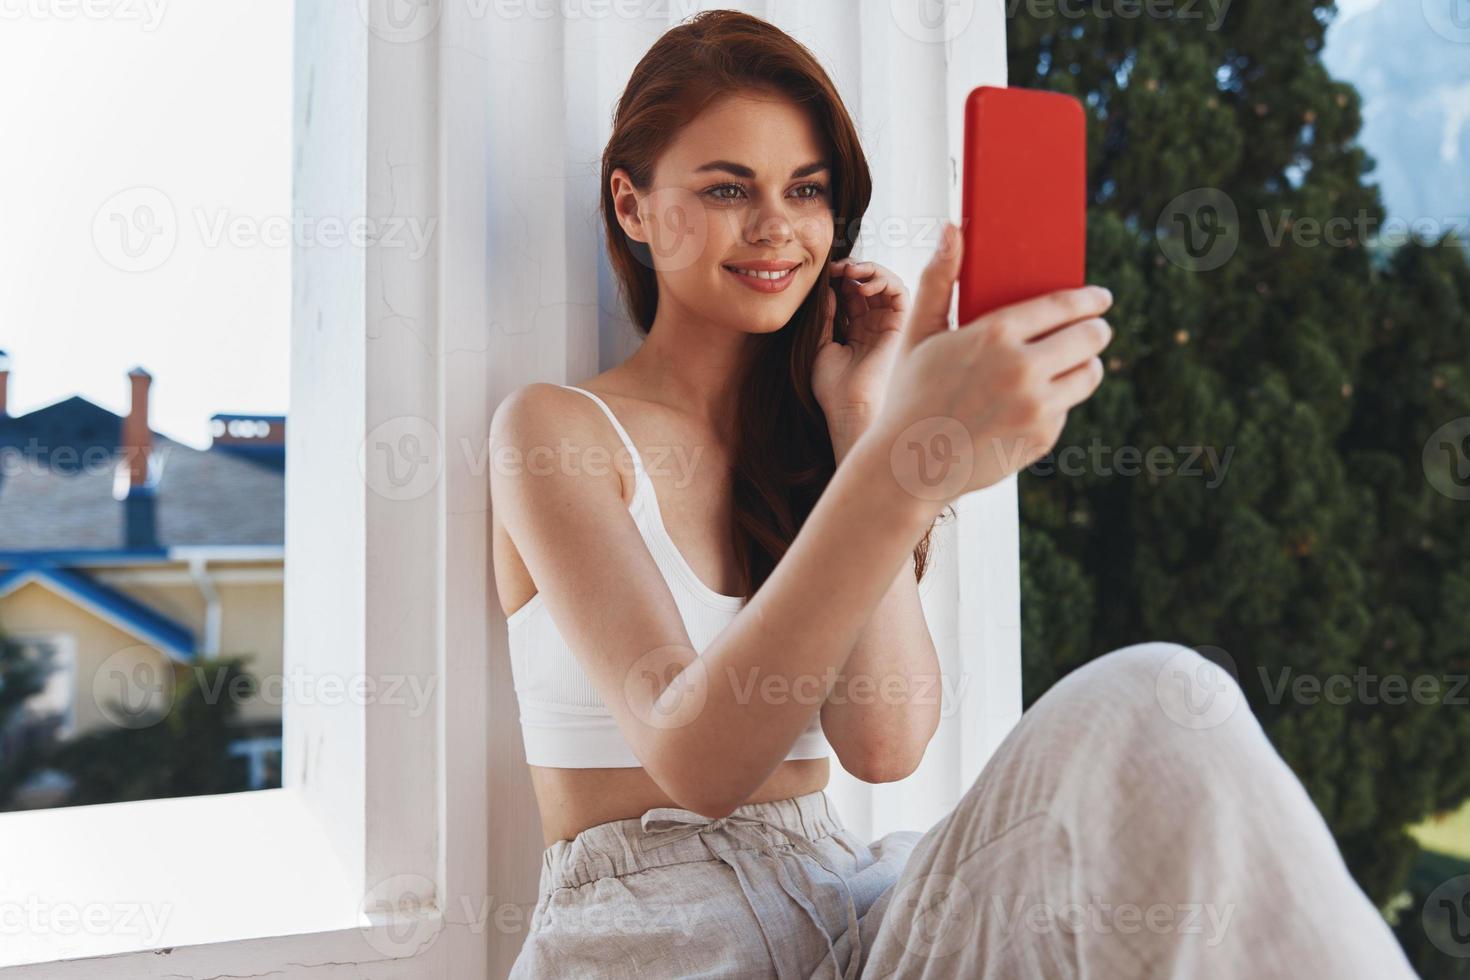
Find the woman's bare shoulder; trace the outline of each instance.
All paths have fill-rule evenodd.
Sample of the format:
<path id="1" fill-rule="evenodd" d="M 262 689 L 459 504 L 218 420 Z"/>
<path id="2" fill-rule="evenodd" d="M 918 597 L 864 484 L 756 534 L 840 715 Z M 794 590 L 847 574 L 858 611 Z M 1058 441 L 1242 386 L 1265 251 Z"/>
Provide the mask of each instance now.
<path id="1" fill-rule="evenodd" d="M 618 456 L 619 439 L 601 409 L 585 395 L 555 383 L 532 382 L 515 389 L 498 404 L 493 414 L 490 427 L 492 485 L 506 482 L 505 477 L 522 474 L 533 463 L 542 468 L 562 453 L 582 453 L 595 448 L 612 461 Z M 617 464 L 610 467 L 602 466 L 592 470 L 609 479 L 612 485 L 622 491 L 624 479 Z M 557 472 L 587 474 L 590 470 L 585 465 L 555 466 Z"/>

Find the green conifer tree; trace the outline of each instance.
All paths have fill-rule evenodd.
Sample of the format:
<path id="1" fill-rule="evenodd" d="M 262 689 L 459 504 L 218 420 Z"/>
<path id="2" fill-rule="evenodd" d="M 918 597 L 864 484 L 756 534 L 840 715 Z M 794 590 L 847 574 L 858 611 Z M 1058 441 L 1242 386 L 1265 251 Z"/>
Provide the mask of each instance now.
<path id="1" fill-rule="evenodd" d="M 1028 704 L 1065 673 L 1108 650 L 1146 638 L 1225 650 L 1266 731 L 1325 815 L 1360 885 L 1382 906 L 1404 889 L 1416 848 L 1405 827 L 1470 797 L 1470 710 L 1444 702 L 1455 676 L 1470 673 L 1470 473 L 1470 400 L 1470 265 L 1460 241 L 1419 243 L 1387 254 L 1368 245 L 1385 220 L 1368 157 L 1357 143 L 1361 107 L 1353 86 L 1329 77 L 1320 57 L 1333 3 L 1284 0 L 1270 4 L 1233 4 L 1214 22 L 1209 5 L 1173 5 L 1171 17 L 1099 15 L 1087 5 L 1009 4 L 1009 84 L 1065 92 L 1082 100 L 1089 114 L 1089 279 L 1113 289 L 1115 338 L 1105 358 L 1110 374 L 1091 400 L 1072 413 L 1055 453 L 1021 475 L 1025 687 Z M 1372 675 L 1344 704 L 1295 694 L 1281 680 Z M 1384 705 L 1383 677 L 1440 677 L 1439 702 Z M 1189 475 L 1187 447 L 1211 447 L 1221 463 Z M 1160 463 L 1125 475 L 1123 446 Z M 1089 455 L 1081 467 L 1062 467 L 1067 447 Z"/>

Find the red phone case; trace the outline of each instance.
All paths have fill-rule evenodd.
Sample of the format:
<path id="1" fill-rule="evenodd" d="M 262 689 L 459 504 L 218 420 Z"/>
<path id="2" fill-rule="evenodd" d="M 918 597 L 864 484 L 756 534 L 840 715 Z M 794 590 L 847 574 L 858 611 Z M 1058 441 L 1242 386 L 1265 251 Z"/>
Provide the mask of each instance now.
<path id="1" fill-rule="evenodd" d="M 1069 96 L 1027 89 L 978 86 L 966 100 L 961 227 L 965 244 L 959 276 L 959 327 L 992 310 L 1051 291 L 1085 285 L 1086 216 L 1086 122 L 1081 102 Z"/>

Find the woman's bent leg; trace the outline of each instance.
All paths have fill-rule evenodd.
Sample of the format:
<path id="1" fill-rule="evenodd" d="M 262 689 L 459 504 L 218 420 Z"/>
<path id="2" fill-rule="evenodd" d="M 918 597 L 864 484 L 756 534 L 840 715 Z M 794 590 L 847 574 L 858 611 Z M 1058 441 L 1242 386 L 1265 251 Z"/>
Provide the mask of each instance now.
<path id="1" fill-rule="evenodd" d="M 865 977 L 1114 978 L 1293 978 L 1308 975 L 1385 980 L 1415 977 L 1387 925 L 1350 875 L 1322 817 L 1293 773 L 1269 743 L 1234 680 L 1186 646 L 1147 642 L 1117 650 L 1069 674 L 1027 711 L 954 811 L 921 837 L 899 880 L 864 920 Z"/>

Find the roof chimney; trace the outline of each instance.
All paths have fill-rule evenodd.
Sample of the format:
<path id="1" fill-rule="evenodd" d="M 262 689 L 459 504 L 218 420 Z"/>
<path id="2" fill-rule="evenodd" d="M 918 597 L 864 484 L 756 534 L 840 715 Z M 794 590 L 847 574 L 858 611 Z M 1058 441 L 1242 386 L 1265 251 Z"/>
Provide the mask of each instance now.
<path id="1" fill-rule="evenodd" d="M 7 399 L 8 395 L 9 358 L 4 351 L 0 349 L 0 418 L 8 417 Z"/>
<path id="2" fill-rule="evenodd" d="M 126 547 L 130 549 L 150 549 L 158 547 L 154 488 L 148 479 L 152 442 L 149 424 L 149 392 L 152 376 L 140 366 L 129 372 L 131 387 L 131 406 L 122 428 L 122 445 L 129 474 L 127 494 L 124 499 Z"/>
<path id="3" fill-rule="evenodd" d="M 131 403 L 129 413 L 123 423 L 122 441 L 130 471 L 130 491 L 147 484 L 148 459 L 151 449 L 151 431 L 149 427 L 149 391 L 152 377 L 140 366 L 130 371 L 128 376 L 131 383 Z"/>

